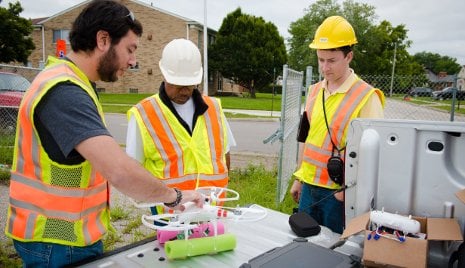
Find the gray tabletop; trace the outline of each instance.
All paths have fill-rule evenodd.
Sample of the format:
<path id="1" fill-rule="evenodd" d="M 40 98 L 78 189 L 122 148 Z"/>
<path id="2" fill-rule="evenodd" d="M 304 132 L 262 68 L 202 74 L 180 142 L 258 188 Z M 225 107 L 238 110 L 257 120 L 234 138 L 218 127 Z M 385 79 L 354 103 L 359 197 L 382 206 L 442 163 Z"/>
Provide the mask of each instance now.
<path id="1" fill-rule="evenodd" d="M 254 222 L 244 222 L 224 221 L 227 233 L 235 234 L 237 243 L 235 250 L 208 255 L 197 256 L 179 260 L 167 260 L 164 249 L 156 240 L 147 241 L 135 246 L 126 248 L 122 250 L 117 250 L 109 255 L 82 266 L 80 267 L 238 267 L 247 262 L 251 259 L 268 251 L 274 248 L 283 246 L 293 241 L 297 237 L 290 228 L 288 223 L 289 215 L 279 212 L 267 209 L 268 213 L 264 219 Z M 312 237 L 306 238 L 311 242 L 328 248 L 334 245 L 339 239 L 340 235 L 332 232 L 327 228 L 322 226 L 320 234 Z"/>

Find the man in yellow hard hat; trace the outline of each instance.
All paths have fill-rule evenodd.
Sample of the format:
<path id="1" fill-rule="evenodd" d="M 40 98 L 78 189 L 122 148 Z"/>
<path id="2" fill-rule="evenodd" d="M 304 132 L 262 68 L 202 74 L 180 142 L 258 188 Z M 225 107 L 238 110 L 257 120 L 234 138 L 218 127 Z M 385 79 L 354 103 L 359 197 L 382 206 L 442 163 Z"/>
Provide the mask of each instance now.
<path id="1" fill-rule="evenodd" d="M 159 67 L 164 79 L 159 89 L 159 93 L 144 99 L 128 111 L 128 123 L 126 152 L 145 166 L 152 174 L 161 178 L 166 185 L 184 190 L 191 190 L 201 187 L 227 187 L 228 183 L 229 157 L 229 150 L 231 146 L 235 146 L 235 141 L 221 106 L 220 99 L 205 96 L 198 90 L 198 86 L 201 82 L 203 71 L 200 52 L 198 48 L 192 41 L 185 39 L 174 39 L 164 47 L 159 63 Z M 152 208 L 153 215 L 161 213 L 162 207 Z"/>
<path id="2" fill-rule="evenodd" d="M 297 178 L 294 182 L 290 191 L 294 200 L 299 203 L 299 211 L 307 212 L 321 225 L 326 226 L 334 232 L 342 233 L 344 225 L 344 159 L 347 131 L 349 123 L 353 118 L 383 118 L 384 96 L 381 90 L 375 88 L 360 79 L 349 66 L 354 56 L 352 48 L 357 41 L 353 28 L 347 20 L 339 16 L 331 16 L 324 20 L 317 30 L 310 48 L 316 49 L 320 71 L 323 75 L 324 80 L 310 86 L 307 100 L 300 124 L 300 129 L 297 139 L 301 142 L 300 149 L 301 153 L 299 169 L 294 174 Z"/>

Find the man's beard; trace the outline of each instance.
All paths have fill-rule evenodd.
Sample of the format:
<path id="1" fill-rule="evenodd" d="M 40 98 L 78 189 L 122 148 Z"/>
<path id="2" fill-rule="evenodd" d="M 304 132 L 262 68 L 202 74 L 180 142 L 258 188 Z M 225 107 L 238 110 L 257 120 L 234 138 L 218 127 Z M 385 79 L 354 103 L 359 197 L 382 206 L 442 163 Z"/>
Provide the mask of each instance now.
<path id="1" fill-rule="evenodd" d="M 108 52 L 103 55 L 100 60 L 98 66 L 97 71 L 99 75 L 101 80 L 105 82 L 114 82 L 118 80 L 117 71 L 119 70 L 118 65 L 118 58 L 115 50 L 113 46 L 113 44 L 108 51 Z"/>

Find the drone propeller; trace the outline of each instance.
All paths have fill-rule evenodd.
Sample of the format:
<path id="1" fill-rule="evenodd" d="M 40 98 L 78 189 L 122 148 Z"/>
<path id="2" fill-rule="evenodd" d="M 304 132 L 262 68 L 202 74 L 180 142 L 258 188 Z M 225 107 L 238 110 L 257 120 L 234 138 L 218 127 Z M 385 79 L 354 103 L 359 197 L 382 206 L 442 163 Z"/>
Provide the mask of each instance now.
<path id="1" fill-rule="evenodd" d="M 207 186 L 205 187 L 198 187 L 196 190 L 205 196 L 205 201 L 211 204 L 215 204 L 222 203 L 226 201 L 234 201 L 239 199 L 239 192 L 227 188 L 219 187 L 211 187 Z M 132 199 L 130 199 L 134 206 L 138 208 L 148 208 L 156 206 L 163 206 L 163 203 L 139 203 Z M 221 197 L 225 192 L 230 197 Z"/>
<path id="2" fill-rule="evenodd" d="M 238 192 L 231 189 L 226 188 L 222 187 L 212 187 L 206 186 L 208 187 L 199 187 L 195 190 L 203 194 L 208 199 L 211 204 L 217 203 L 219 202 L 234 201 L 239 199 L 239 194 Z M 228 197 L 220 197 L 224 194 L 230 196 Z"/>

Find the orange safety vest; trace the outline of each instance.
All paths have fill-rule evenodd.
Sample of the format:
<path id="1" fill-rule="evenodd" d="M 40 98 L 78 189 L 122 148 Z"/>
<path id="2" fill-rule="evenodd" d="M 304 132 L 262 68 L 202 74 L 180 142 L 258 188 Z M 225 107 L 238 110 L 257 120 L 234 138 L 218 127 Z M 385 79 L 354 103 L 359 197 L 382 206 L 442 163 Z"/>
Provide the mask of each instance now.
<path id="1" fill-rule="evenodd" d="M 191 136 L 185 129 L 157 94 L 140 102 L 129 111 L 128 115 L 133 114 L 141 131 L 145 158 L 144 167 L 170 187 L 175 187 L 185 190 L 190 190 L 205 186 L 227 187 L 228 183 L 228 172 L 225 159 L 226 130 L 222 115 L 220 103 L 214 98 L 203 96 L 204 101 L 209 107 L 205 113 L 197 118 L 196 125 Z"/>
<path id="2" fill-rule="evenodd" d="M 347 130 L 351 120 L 357 117 L 361 109 L 372 94 L 376 92 L 384 104 L 384 98 L 382 92 L 360 79 L 359 78 L 345 94 L 336 94 L 332 96 L 325 101 L 326 113 L 331 134 L 330 138 L 325 122 L 322 105 L 322 82 L 315 84 L 312 88 L 306 102 L 305 110 L 307 113 L 310 126 L 310 130 L 305 143 L 301 167 L 295 174 L 299 178 L 306 183 L 330 189 L 336 189 L 340 187 L 330 179 L 327 170 L 327 162 L 333 153 L 333 146 L 331 140 L 331 136 L 336 146 L 340 149 L 344 148 L 346 143 Z M 341 152 L 341 159 L 345 155 Z"/>
<path id="3" fill-rule="evenodd" d="M 84 246 L 92 244 L 101 239 L 109 227 L 109 191 L 107 181 L 92 167 L 88 161 L 75 165 L 65 165 L 57 163 L 50 159 L 43 147 L 34 124 L 34 116 L 35 108 L 47 91 L 60 82 L 69 81 L 79 86 L 90 95 L 98 108 L 100 115 L 103 121 L 103 112 L 93 88 L 85 75 L 74 65 L 70 62 L 49 57 L 46 69 L 38 74 L 23 99 L 19 111 L 13 162 L 11 173 L 10 188 L 10 202 L 8 212 L 8 219 L 5 231 L 6 235 L 14 239 L 26 242 L 30 241 L 52 243 L 75 246 Z"/>

